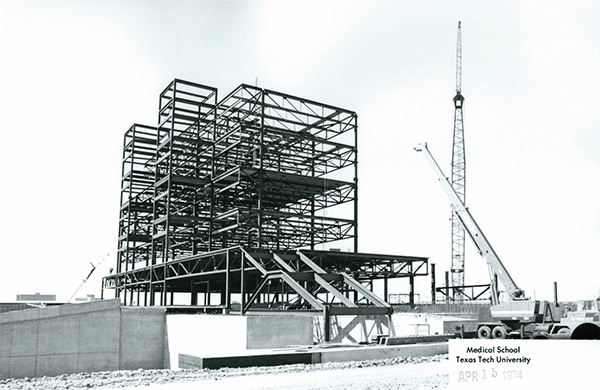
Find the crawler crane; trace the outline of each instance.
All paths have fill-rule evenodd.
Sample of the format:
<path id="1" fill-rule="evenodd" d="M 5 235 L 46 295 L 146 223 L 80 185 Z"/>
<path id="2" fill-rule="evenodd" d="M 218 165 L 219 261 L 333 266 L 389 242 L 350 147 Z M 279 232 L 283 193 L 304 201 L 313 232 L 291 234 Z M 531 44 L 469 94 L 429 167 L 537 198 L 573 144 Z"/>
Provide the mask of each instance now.
<path id="1" fill-rule="evenodd" d="M 493 338 L 497 339 L 512 338 L 569 338 L 570 332 L 567 326 L 560 324 L 560 320 L 565 309 L 556 302 L 530 300 L 517 285 L 472 216 L 469 210 L 460 199 L 447 177 L 443 173 L 439 166 L 429 151 L 425 142 L 414 147 L 417 152 L 422 152 L 433 168 L 443 189 L 449 198 L 453 213 L 463 226 L 476 247 L 479 253 L 487 262 L 491 283 L 491 314 L 494 321 L 478 324 L 477 333 L 478 338 Z M 498 287 L 495 282 L 497 276 L 504 288 L 507 297 L 506 301 L 500 302 Z"/>

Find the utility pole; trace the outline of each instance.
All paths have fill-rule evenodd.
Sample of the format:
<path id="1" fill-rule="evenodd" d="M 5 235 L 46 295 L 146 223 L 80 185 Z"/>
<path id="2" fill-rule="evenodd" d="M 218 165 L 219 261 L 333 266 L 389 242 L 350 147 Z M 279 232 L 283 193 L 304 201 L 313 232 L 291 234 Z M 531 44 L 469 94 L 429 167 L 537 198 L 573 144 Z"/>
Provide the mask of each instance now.
<path id="1" fill-rule="evenodd" d="M 465 204 L 466 170 L 465 148 L 463 118 L 463 108 L 464 98 L 461 93 L 462 60 L 461 23 L 459 20 L 458 25 L 456 60 L 456 94 L 453 100 L 455 109 L 454 118 L 453 144 L 451 170 L 451 183 L 453 187 L 463 204 Z M 463 227 L 457 217 L 451 212 L 452 228 L 452 256 L 451 263 L 452 285 L 454 287 L 464 286 L 465 242 L 465 232 Z M 463 294 L 459 294 L 458 299 L 462 299 Z M 454 294 L 456 298 L 456 289 L 454 289 Z"/>

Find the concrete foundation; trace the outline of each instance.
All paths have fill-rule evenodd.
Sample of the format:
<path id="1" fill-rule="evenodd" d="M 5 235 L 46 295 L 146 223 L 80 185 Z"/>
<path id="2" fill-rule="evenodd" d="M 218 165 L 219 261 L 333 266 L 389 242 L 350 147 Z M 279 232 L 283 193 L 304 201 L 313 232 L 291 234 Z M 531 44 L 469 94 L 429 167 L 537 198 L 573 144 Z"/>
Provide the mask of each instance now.
<path id="1" fill-rule="evenodd" d="M 257 354 L 232 356 L 214 357 L 201 357 L 185 354 L 179 354 L 179 368 L 184 369 L 196 369 L 200 368 L 217 369 L 225 367 L 235 368 L 246 367 L 271 366 L 297 364 L 309 364 L 314 363 L 312 359 L 320 357 L 318 353 L 281 353 L 265 353 Z"/>
<path id="2" fill-rule="evenodd" d="M 122 307 L 119 299 L 94 302 L 9 312 L 0 314 L 0 379 L 9 378 L 47 376 L 81 372 L 106 371 L 129 369 L 150 369 L 177 368 L 179 353 L 220 355 L 225 356 L 253 349 L 286 347 L 292 345 L 313 345 L 312 317 L 296 316 L 250 316 L 246 317 L 230 315 L 167 315 L 164 308 L 152 307 Z"/>
<path id="3" fill-rule="evenodd" d="M 167 314 L 163 307 L 122 307 L 119 299 L 0 313 L 0 378 L 50 376 L 70 373 L 127 369 L 155 369 L 180 367 L 179 356 L 217 358 L 243 356 L 262 356 L 263 352 L 259 350 L 313 345 L 314 317 L 293 315 L 255 316 L 184 314 Z M 311 362 L 358 360 L 378 358 L 444 353 L 438 347 L 420 346 L 404 346 L 397 351 L 389 349 L 361 348 L 354 352 L 349 352 L 352 348 L 309 350 Z M 449 333 L 446 328 L 456 328 L 460 319 L 419 314 L 413 315 L 395 313 L 393 317 L 397 335 L 414 334 L 425 335 Z M 264 363 L 294 361 L 307 357 L 290 356 L 280 359 L 265 351 Z M 242 367 L 249 359 L 244 357 L 236 363 Z M 363 330 L 358 326 L 354 331 L 360 339 Z"/>
<path id="4" fill-rule="evenodd" d="M 448 353 L 448 343 L 430 343 L 428 344 L 422 344 L 395 346 L 377 346 L 361 348 L 349 348 L 329 349 L 320 351 L 320 363 L 333 362 L 337 362 L 358 361 L 374 359 L 383 359 L 403 357 L 431 356 Z"/>
<path id="5" fill-rule="evenodd" d="M 448 343 L 430 343 L 413 345 L 391 346 L 348 347 L 334 348 L 321 348 L 280 351 L 249 352 L 237 355 L 212 357 L 208 356 L 201 357 L 188 354 L 179 354 L 180 368 L 185 369 L 201 369 L 206 368 L 215 369 L 227 367 L 271 366 L 293 364 L 310 364 L 332 362 L 342 362 L 403 357 L 431 356 L 448 353 Z"/>
<path id="6" fill-rule="evenodd" d="M 67 305 L 2 313 L 0 317 L 0 378 L 48 376 L 70 373 L 142 368 L 147 369 L 164 367 L 165 310 L 154 308 L 122 308 L 119 299 L 72 305 Z"/>

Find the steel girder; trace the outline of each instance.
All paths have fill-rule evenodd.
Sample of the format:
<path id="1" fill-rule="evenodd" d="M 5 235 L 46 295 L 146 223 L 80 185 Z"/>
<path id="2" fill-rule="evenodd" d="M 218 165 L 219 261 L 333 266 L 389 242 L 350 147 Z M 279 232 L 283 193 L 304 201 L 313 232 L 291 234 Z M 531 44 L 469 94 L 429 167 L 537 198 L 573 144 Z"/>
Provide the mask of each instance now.
<path id="1" fill-rule="evenodd" d="M 322 251 L 298 250 L 277 251 L 253 248 L 234 247 L 196 255 L 186 258 L 109 275 L 103 279 L 103 289 L 115 289 L 125 296 L 127 292 L 138 291 L 152 295 L 144 300 L 154 302 L 154 291 L 160 292 L 160 304 L 168 305 L 166 293 L 182 293 L 191 294 L 190 303 L 196 301 L 198 292 L 205 296 L 216 295 L 221 297 L 218 304 L 209 306 L 232 310 L 232 295 L 236 295 L 240 306 L 236 309 L 242 312 L 257 310 L 306 310 L 320 312 L 327 306 L 333 313 L 340 314 L 367 313 L 356 308 L 374 307 L 372 314 L 380 314 L 381 310 L 390 312 L 389 305 L 363 285 L 360 280 L 371 280 L 381 277 L 391 278 L 410 277 L 426 274 L 427 259 L 413 257 Z"/>

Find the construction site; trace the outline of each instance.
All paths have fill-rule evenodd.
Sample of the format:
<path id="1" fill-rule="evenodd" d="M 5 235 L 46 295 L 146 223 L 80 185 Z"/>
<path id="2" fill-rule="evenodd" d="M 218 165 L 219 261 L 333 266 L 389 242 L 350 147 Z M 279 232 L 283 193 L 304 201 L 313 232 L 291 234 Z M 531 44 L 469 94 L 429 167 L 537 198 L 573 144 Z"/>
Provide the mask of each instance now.
<path id="1" fill-rule="evenodd" d="M 415 310 L 414 278 L 429 276 L 428 258 L 358 252 L 358 124 L 356 112 L 300 97 L 243 84 L 220 100 L 215 88 L 175 78 L 159 95 L 158 126 L 134 124 L 124 133 L 117 261 L 114 271 L 103 278 L 101 301 L 4 313 L 2 339 L 16 340 L 2 357 L 10 364 L 3 365 L 2 377 L 56 375 L 67 372 L 151 368 L 212 368 L 354 360 L 397 356 L 434 355 L 447 352 L 447 336 L 435 336 L 430 324 L 416 324 L 408 317 L 398 316 L 390 300 L 389 284 L 398 279 L 408 280 L 405 308 Z M 21 345 L 16 342 L 24 328 L 36 328 L 36 337 Z M 408 341 L 397 342 L 397 328 L 407 329 Z M 348 346 L 380 345 L 380 349 L 347 349 Z M 383 297 L 373 292 L 375 282 L 383 285 Z M 64 366 L 55 363 L 57 355 L 69 356 Z M 18 362 L 26 357 L 36 362 L 26 368 Z M 420 340 L 434 343 L 415 348 L 415 335 Z M 341 349 L 313 349 L 321 345 L 346 346 Z M 443 335 L 442 322 L 434 332 Z M 47 345 L 45 352 L 40 355 L 39 345 Z M 105 356 L 102 363 L 90 356 Z M 265 351 L 291 347 L 284 352 Z"/>
<path id="2" fill-rule="evenodd" d="M 451 174 L 447 178 L 424 142 L 413 148 L 430 162 L 452 208 L 452 261 L 442 283 L 436 280 L 435 266 L 427 257 L 360 252 L 358 114 L 352 110 L 243 83 L 222 98 L 217 88 L 176 78 L 160 92 L 156 124 L 132 124 L 123 135 L 116 265 L 102 280 L 102 299 L 92 302 L 13 311 L 0 314 L 0 379 L 102 371 L 149 369 L 211 369 L 358 361 L 373 359 L 427 357 L 447 354 L 449 338 L 509 339 L 600 339 L 599 300 L 568 304 L 531 299 L 517 285 L 466 207 L 466 168 L 461 80 L 462 51 L 459 21 Z M 489 270 L 489 280 L 480 284 L 464 284 L 465 242 L 471 239 Z M 415 289 L 415 278 L 431 279 L 431 302 L 421 302 Z M 397 282 L 403 280 L 406 290 L 398 291 Z"/>

